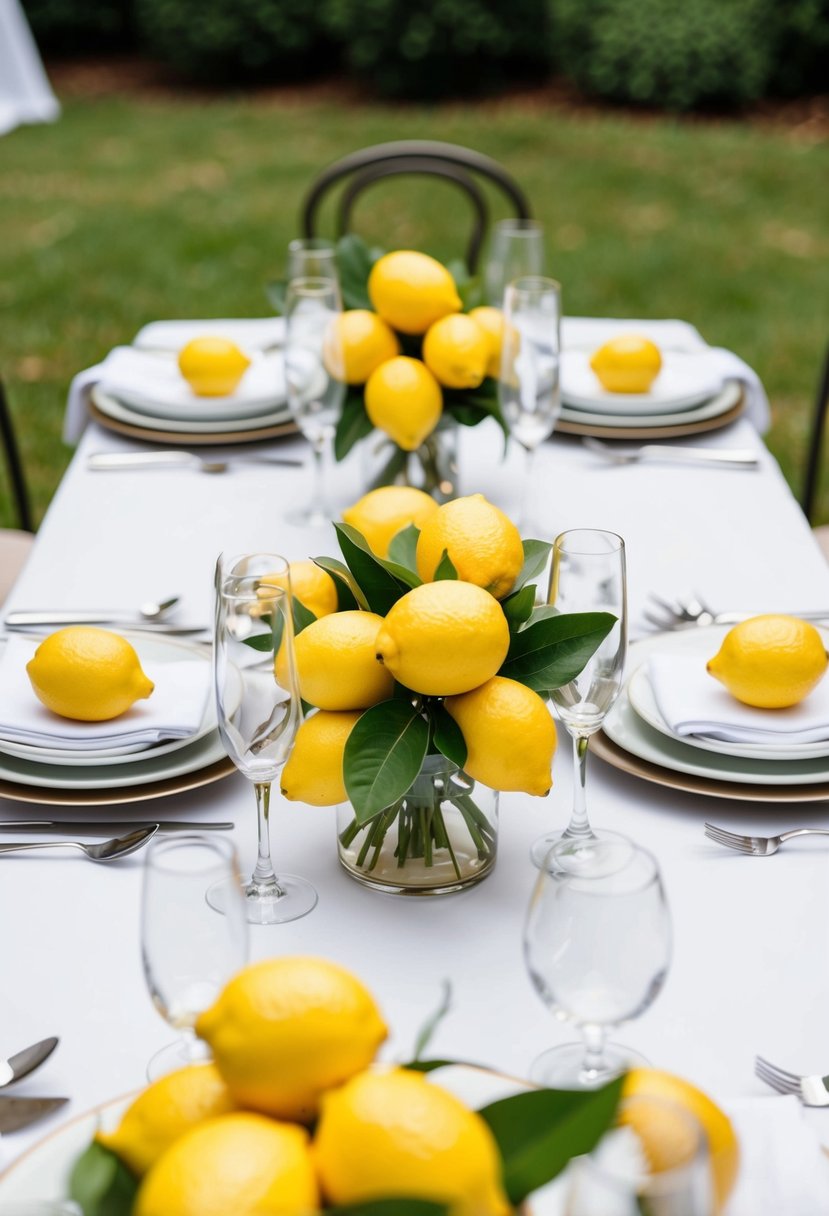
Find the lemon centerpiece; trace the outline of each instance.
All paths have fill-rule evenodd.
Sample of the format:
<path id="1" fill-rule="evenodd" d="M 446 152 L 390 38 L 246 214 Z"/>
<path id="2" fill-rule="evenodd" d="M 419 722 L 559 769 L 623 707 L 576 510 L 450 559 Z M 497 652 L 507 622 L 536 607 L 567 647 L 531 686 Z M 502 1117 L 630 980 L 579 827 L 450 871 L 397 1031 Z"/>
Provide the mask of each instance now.
<path id="1" fill-rule="evenodd" d="M 118 634 L 91 626 L 70 626 L 53 633 L 40 644 L 26 669 L 35 694 L 48 709 L 62 717 L 82 721 L 106 721 L 124 714 L 137 700 L 149 698 L 155 687 L 143 672 L 138 656 L 131 644 Z"/>
<path id="2" fill-rule="evenodd" d="M 661 350 L 649 339 L 636 334 L 625 334 L 608 341 L 594 352 L 590 360 L 590 366 L 604 388 L 609 392 L 639 394 L 648 393 L 662 366 Z"/>
<path id="3" fill-rule="evenodd" d="M 707 664 L 707 671 L 722 683 L 737 700 L 754 707 L 776 709 L 794 706 L 804 699 L 824 676 L 829 660 L 820 634 L 812 624 L 791 616 L 768 614 L 754 617 L 735 626 L 726 634 L 719 651 Z"/>
<path id="4" fill-rule="evenodd" d="M 179 370 L 196 395 L 210 397 L 232 395 L 236 390 L 251 361 L 236 344 L 226 338 L 209 336 L 194 338 L 181 349 L 178 356 Z"/>

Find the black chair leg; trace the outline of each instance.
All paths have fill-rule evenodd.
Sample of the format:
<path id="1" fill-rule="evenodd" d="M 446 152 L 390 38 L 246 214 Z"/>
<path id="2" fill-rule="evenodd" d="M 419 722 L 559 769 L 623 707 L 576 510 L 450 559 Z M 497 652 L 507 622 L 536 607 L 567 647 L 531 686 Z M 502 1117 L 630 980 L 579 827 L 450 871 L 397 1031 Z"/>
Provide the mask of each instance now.
<path id="1" fill-rule="evenodd" d="M 802 508 L 808 520 L 812 524 L 818 485 L 818 480 L 821 462 L 826 417 L 829 406 L 829 348 L 827 348 L 818 389 L 809 444 L 805 483 L 802 502 Z"/>
<path id="2" fill-rule="evenodd" d="M 22 465 L 3 383 L 0 380 L 0 435 L 6 455 L 6 460 L 20 527 L 25 531 L 34 532 L 33 521 Z"/>

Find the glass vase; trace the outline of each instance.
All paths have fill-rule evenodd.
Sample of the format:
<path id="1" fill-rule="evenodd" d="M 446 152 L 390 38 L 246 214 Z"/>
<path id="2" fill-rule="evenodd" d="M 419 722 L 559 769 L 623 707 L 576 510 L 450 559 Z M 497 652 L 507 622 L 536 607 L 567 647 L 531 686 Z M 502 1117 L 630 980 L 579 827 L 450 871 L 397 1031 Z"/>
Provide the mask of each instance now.
<path id="1" fill-rule="evenodd" d="M 494 866 L 497 852 L 498 792 L 473 781 L 443 756 L 430 755 L 425 758 L 421 771 L 404 797 L 360 826 L 349 803 L 341 804 L 337 810 L 339 861 L 354 879 L 369 887 L 400 895 L 436 895 L 459 891 L 482 880 Z"/>
<path id="2" fill-rule="evenodd" d="M 441 504 L 455 498 L 460 494 L 458 483 L 458 423 L 451 417 L 443 417 L 435 429 L 417 449 L 411 452 L 403 450 L 381 431 L 375 429 L 363 442 L 363 475 L 367 491 L 386 485 L 408 486 L 423 490 Z"/>

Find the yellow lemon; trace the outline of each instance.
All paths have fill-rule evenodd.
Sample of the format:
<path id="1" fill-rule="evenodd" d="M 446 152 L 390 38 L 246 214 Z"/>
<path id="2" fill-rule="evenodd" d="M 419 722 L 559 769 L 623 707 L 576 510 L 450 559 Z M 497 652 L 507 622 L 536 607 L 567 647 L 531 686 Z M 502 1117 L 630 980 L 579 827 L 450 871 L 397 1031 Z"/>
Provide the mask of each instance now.
<path id="1" fill-rule="evenodd" d="M 26 669 L 35 694 L 48 709 L 63 717 L 85 721 L 104 721 L 120 716 L 138 700 L 149 698 L 155 686 L 142 671 L 138 655 L 127 640 L 110 631 L 88 626 L 71 626 L 53 633 L 40 644 Z"/>
<path id="2" fill-rule="evenodd" d="M 326 336 L 323 353 L 324 360 L 327 368 L 350 385 L 364 384 L 379 365 L 400 354 L 400 344 L 392 329 L 376 313 L 362 309 L 348 310 L 335 318 Z"/>
<path id="3" fill-rule="evenodd" d="M 455 314 L 444 317 L 431 325 L 424 339 L 422 352 L 425 363 L 443 387 L 457 389 L 478 387 L 485 377 L 492 342 L 484 330 L 471 315 Z"/>
<path id="4" fill-rule="evenodd" d="M 500 309 L 490 306 L 481 306 L 470 310 L 469 315 L 488 335 L 490 342 L 489 356 L 485 375 L 498 379 L 500 375 L 501 369 L 501 359 L 504 331 L 504 318 L 503 313 Z"/>
<path id="5" fill-rule="evenodd" d="M 722 683 L 737 700 L 752 706 L 772 709 L 793 706 L 805 698 L 823 677 L 829 660 L 820 635 L 813 625 L 790 616 L 769 614 L 754 617 L 737 625 L 726 634 L 719 651 L 707 664 L 707 671 Z"/>
<path id="6" fill-rule="evenodd" d="M 217 1066 L 238 1104 L 283 1119 L 307 1121 L 316 1115 L 320 1096 L 369 1066 L 388 1031 L 371 994 L 354 975 L 333 963 L 310 957 L 280 957 L 249 965 L 230 981 L 212 1007 L 199 1016 L 195 1032 L 209 1043 Z"/>
<path id="7" fill-rule="evenodd" d="M 390 1196 L 424 1199 L 448 1205 L 452 1216 L 507 1216 L 511 1209 L 501 1185 L 502 1166 L 496 1142 L 484 1120 L 455 1097 L 420 1074 L 402 1069 L 363 1073 L 323 1098 L 321 1116 L 314 1142 L 315 1161 L 324 1194 L 332 1205 L 356 1204 Z"/>
<path id="8" fill-rule="evenodd" d="M 434 258 L 416 251 L 394 251 L 379 259 L 372 268 L 367 285 L 369 297 L 376 312 L 395 329 L 407 334 L 424 334 L 432 323 L 449 314 L 460 311 L 462 304 L 454 281 L 448 270 Z"/>
<path id="9" fill-rule="evenodd" d="M 421 585 L 407 593 L 392 606 L 376 638 L 376 656 L 399 682 L 411 690 L 427 695 L 442 696 L 466 692 L 490 679 L 502 665 L 509 647 L 509 627 L 499 604 L 490 594 L 474 584 L 454 579 Z"/>
<path id="10" fill-rule="evenodd" d="M 197 1064 L 167 1074 L 141 1092 L 124 1114 L 116 1130 L 110 1133 L 99 1131 L 95 1139 L 118 1156 L 135 1175 L 143 1176 L 167 1148 L 193 1127 L 204 1121 L 230 1112 L 236 1107 L 227 1088 L 214 1064 Z"/>
<path id="11" fill-rule="evenodd" d="M 239 1112 L 212 1119 L 179 1138 L 150 1171 L 140 1187 L 135 1202 L 133 1216 L 236 1216 L 308 1216 L 318 1210 L 319 1194 L 306 1129 L 288 1124 L 282 1124 L 255 1114 Z"/>
<path id="12" fill-rule="evenodd" d="M 320 710 L 305 719 L 299 728 L 291 754 L 281 774 L 281 792 L 287 799 L 317 806 L 329 806 L 345 802 L 349 799 L 344 784 L 343 759 L 345 746 L 352 729 L 363 711 L 339 712 Z"/>
<path id="13" fill-rule="evenodd" d="M 387 557 L 390 544 L 395 535 L 412 523 L 419 528 L 438 508 L 437 503 L 425 492 L 413 487 L 401 486 L 384 486 L 369 492 L 350 507 L 343 511 L 343 520 L 361 533 L 375 554 L 383 558 Z"/>
<path id="14" fill-rule="evenodd" d="M 495 676 L 480 686 L 462 695 L 448 698 L 444 706 L 458 724 L 467 744 L 468 754 L 464 769 L 472 778 L 500 791 L 519 791 L 544 796 L 552 786 L 552 761 L 557 741 L 556 728 L 549 710 L 539 695 L 521 683 L 505 677 Z"/>
<path id="15" fill-rule="evenodd" d="M 232 341 L 219 337 L 194 338 L 182 348 L 178 356 L 179 370 L 195 394 L 201 396 L 224 396 L 233 394 L 251 361 Z"/>
<path id="16" fill-rule="evenodd" d="M 663 365 L 659 349 L 650 339 L 634 334 L 625 334 L 607 342 L 595 351 L 590 360 L 590 365 L 603 387 L 610 392 L 629 393 L 647 393 Z"/>
<path id="17" fill-rule="evenodd" d="M 321 709 L 336 711 L 364 709 L 389 698 L 393 691 L 393 678 L 376 661 L 376 640 L 384 618 L 372 613 L 353 610 L 330 614 L 307 626 L 295 639 L 296 670 L 302 699 Z M 277 657 L 277 673 L 281 669 Z"/>
<path id="18" fill-rule="evenodd" d="M 289 563 L 289 580 L 284 573 L 263 576 L 259 582 L 265 586 L 287 587 L 290 578 L 290 588 L 293 596 L 318 618 L 337 612 L 338 603 L 337 590 L 334 580 L 327 572 L 310 560 L 302 560 Z M 256 593 L 262 598 L 267 598 L 267 591 L 260 588 Z"/>
<path id="19" fill-rule="evenodd" d="M 617 1115 L 617 1124 L 632 1128 L 639 1140 L 650 1173 L 656 1174 L 690 1164 L 697 1152 L 700 1138 L 704 1133 L 696 1118 L 675 1102 L 645 1094 L 623 1100 Z"/>
<path id="20" fill-rule="evenodd" d="M 445 550 L 454 565 L 460 579 L 477 584 L 500 600 L 510 592 L 523 565 L 524 555 L 520 534 L 508 517 L 479 493 L 447 502 L 423 524 L 417 546 L 416 557 L 418 573 L 424 581 L 432 580 Z"/>
<path id="21" fill-rule="evenodd" d="M 407 451 L 415 451 L 434 429 L 441 416 L 443 405 L 442 391 L 435 377 L 420 360 L 400 355 L 383 363 L 372 373 L 366 385 L 364 399 L 366 411 L 373 425 L 388 434 L 398 446 Z"/>
<path id="22" fill-rule="evenodd" d="M 646 1068 L 633 1070 L 627 1074 L 623 1089 L 623 1098 L 653 1098 L 675 1103 L 690 1114 L 701 1126 L 707 1138 L 718 1212 L 723 1208 L 736 1180 L 740 1160 L 739 1145 L 732 1126 L 728 1118 L 706 1094 L 685 1080 L 662 1071 Z M 634 1124 L 635 1131 L 640 1129 Z"/>

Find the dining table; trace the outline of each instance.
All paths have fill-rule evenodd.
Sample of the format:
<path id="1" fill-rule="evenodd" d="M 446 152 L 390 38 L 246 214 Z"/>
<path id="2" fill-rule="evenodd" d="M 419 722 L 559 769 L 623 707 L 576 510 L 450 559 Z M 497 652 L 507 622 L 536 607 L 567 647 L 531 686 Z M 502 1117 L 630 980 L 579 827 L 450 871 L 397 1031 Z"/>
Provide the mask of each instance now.
<path id="1" fill-rule="evenodd" d="M 772 833 L 793 826 L 829 826 L 828 804 L 736 800 L 673 789 L 641 779 L 592 757 L 586 789 L 593 826 L 618 830 L 653 852 L 662 871 L 673 923 L 672 958 L 664 989 L 646 1012 L 615 1034 L 658 1067 L 687 1078 L 725 1105 L 770 1094 L 752 1070 L 757 1052 L 794 1072 L 827 1073 L 829 1066 L 829 849 L 819 838 L 793 842 L 772 859 L 743 856 L 704 838 L 705 820 L 742 832 Z M 337 861 L 335 811 L 274 798 L 270 814 L 275 866 L 308 878 L 320 894 L 317 908 L 296 922 L 250 930 L 250 958 L 313 954 L 352 969 L 376 996 L 391 1030 L 382 1058 L 408 1059 L 419 1029 L 440 1002 L 444 980 L 451 983 L 451 1009 L 436 1029 L 429 1053 L 440 1058 L 476 1061 L 521 1078 L 540 1051 L 578 1036 L 540 1001 L 524 965 L 521 930 L 537 874 L 529 859 L 530 846 L 541 833 L 566 824 L 573 794 L 570 740 L 560 728 L 552 792 L 546 797 L 502 793 L 497 865 L 485 881 L 459 894 L 428 898 L 395 898 L 356 884 Z M 569 528 L 607 528 L 625 538 L 632 662 L 650 592 L 669 597 L 695 592 L 717 607 L 751 612 L 829 610 L 829 568 L 781 470 L 753 425 L 745 418 L 689 441 L 694 447 L 751 449 L 758 458 L 754 469 L 658 462 L 613 466 L 572 437 L 555 434 L 537 450 L 523 534 L 549 541 Z M 198 449 L 231 461 L 225 473 L 209 475 L 188 467 L 96 472 L 86 466 L 90 453 L 152 450 L 92 423 L 85 430 L 38 533 L 32 554 L 3 609 L 133 607 L 149 599 L 178 594 L 180 617 L 210 632 L 214 568 L 219 552 L 275 552 L 291 560 L 337 553 L 334 528 L 304 529 L 287 522 L 287 511 L 308 493 L 307 468 L 232 462 L 251 448 Z M 54 1033 L 61 1043 L 46 1067 L 27 1082 L 26 1094 L 65 1093 L 71 1102 L 53 1119 L 2 1140 L 0 1170 L 65 1119 L 142 1085 L 148 1059 L 173 1036 L 150 999 L 142 970 L 140 931 L 142 853 L 105 867 L 51 852 L 0 858 L 1 1044 L 12 1050 Z M 250 784 L 236 772 L 210 785 L 145 802 L 82 811 L 82 817 L 234 821 L 233 837 L 245 873 L 256 858 L 255 812 Z M 481 492 L 509 514 L 519 507 L 524 456 L 490 422 L 460 431 L 459 492 Z M 326 475 L 337 512 L 365 490 L 365 462 L 357 449 Z M 255 445 L 256 454 L 311 459 L 308 445 L 299 437 Z M 0 797 L 0 819 L 44 816 L 45 808 Z M 829 1146 L 829 1110 L 807 1114 Z M 78 809 L 49 807 L 47 818 L 78 818 Z"/>

